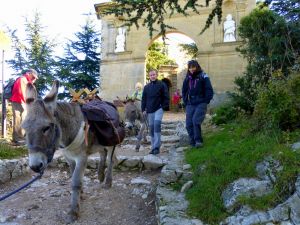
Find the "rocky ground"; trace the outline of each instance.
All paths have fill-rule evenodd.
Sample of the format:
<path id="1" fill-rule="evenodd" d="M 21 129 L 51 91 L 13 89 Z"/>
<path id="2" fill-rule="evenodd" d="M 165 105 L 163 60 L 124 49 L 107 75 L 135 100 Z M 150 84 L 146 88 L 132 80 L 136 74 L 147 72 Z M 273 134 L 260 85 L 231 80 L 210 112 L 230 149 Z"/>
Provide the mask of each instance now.
<path id="1" fill-rule="evenodd" d="M 155 207 L 155 192 L 157 184 L 157 179 L 161 170 L 149 171 L 114 171 L 112 188 L 108 190 L 101 188 L 94 170 L 88 168 L 84 181 L 84 191 L 83 200 L 81 206 L 81 217 L 74 225 L 136 225 L 156 225 L 157 221 Z M 12 196 L 0 203 L 0 224 L 3 225 L 52 225 L 65 224 L 68 210 L 70 205 L 70 180 L 67 168 L 61 167 L 48 169 L 43 176 L 43 178 L 39 180 L 26 189 Z M 0 185 L 0 196 L 18 187 L 32 178 L 33 173 L 29 173 L 28 175 L 14 180 L 8 183 Z M 150 150 L 149 144 L 143 145 L 139 153 L 136 153 L 132 144 L 126 144 L 117 149 L 117 154 L 128 155 L 147 155 Z M 179 113 L 173 114 L 169 113 L 164 115 L 164 121 L 177 120 L 182 120 L 185 114 Z M 169 144 L 163 144 L 161 157 L 166 156 Z"/>
<path id="2" fill-rule="evenodd" d="M 112 188 L 108 190 L 102 189 L 96 177 L 96 173 L 90 170 L 84 181 L 84 193 L 81 208 L 81 218 L 74 224 L 105 225 L 119 225 L 123 224 L 130 225 L 154 225 L 158 223 L 156 221 L 154 196 L 157 178 L 159 171 L 153 172 L 115 172 L 114 177 L 114 182 Z M 64 170 L 51 169 L 46 172 L 43 177 L 28 188 L 12 196 L 0 203 L 0 224 L 45 225 L 53 225 L 64 224 L 70 204 L 70 181 L 68 172 Z M 1 186 L 1 195 L 31 179 L 32 174 Z"/>

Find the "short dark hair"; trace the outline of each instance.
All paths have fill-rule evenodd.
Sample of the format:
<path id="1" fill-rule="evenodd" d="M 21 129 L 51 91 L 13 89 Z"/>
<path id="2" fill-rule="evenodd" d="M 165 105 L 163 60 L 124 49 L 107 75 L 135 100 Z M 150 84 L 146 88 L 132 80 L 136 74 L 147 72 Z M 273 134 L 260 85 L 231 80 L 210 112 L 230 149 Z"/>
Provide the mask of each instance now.
<path id="1" fill-rule="evenodd" d="M 158 74 L 158 70 L 156 69 L 151 68 L 148 73 L 150 73 L 152 71 L 156 72 L 156 74 Z"/>

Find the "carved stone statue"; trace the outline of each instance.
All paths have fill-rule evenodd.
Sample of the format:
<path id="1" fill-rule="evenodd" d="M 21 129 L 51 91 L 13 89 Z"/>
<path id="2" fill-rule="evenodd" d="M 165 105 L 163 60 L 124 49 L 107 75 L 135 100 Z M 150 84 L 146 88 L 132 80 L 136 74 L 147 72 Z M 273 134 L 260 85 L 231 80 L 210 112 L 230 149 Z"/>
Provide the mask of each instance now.
<path id="1" fill-rule="evenodd" d="M 126 28 L 124 27 L 119 27 L 118 29 L 118 33 L 116 37 L 116 45 L 115 52 L 124 52 L 125 50 L 126 32 Z"/>
<path id="2" fill-rule="evenodd" d="M 224 42 L 232 42 L 236 41 L 235 32 L 236 28 L 235 26 L 235 22 L 232 18 L 232 15 L 230 14 L 229 13 L 226 17 L 226 19 L 224 23 Z"/>

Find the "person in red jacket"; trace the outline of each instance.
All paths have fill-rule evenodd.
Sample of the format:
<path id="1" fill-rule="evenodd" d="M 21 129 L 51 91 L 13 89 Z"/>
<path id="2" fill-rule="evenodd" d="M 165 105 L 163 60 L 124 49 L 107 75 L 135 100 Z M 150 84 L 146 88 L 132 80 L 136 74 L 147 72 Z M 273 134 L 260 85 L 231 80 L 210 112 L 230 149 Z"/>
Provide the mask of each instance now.
<path id="1" fill-rule="evenodd" d="M 26 88 L 28 83 L 34 83 L 38 78 L 38 74 L 36 70 L 32 69 L 27 69 L 23 75 L 16 79 L 12 89 L 12 97 L 9 99 L 12 105 L 13 117 L 13 133 L 12 140 L 16 145 L 20 145 L 25 143 L 24 140 L 24 132 L 22 128 L 21 129 L 21 124 L 26 115 L 25 101 L 26 95 Z"/>

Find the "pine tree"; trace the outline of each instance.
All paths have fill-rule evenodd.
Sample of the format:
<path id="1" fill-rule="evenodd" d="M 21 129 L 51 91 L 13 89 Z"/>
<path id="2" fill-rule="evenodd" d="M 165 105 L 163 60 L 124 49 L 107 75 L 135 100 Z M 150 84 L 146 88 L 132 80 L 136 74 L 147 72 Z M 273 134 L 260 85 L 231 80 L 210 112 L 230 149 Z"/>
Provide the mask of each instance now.
<path id="1" fill-rule="evenodd" d="M 299 25 L 300 19 L 300 4 L 299 0 L 292 0 L 278 1 L 273 1 L 273 2 L 270 8 L 282 16 L 286 19 L 291 22 L 297 22 Z"/>
<path id="2" fill-rule="evenodd" d="M 32 20 L 26 17 L 25 25 L 25 40 L 23 41 L 17 36 L 16 31 L 12 32 L 11 33 L 13 44 L 13 49 L 15 56 L 13 59 L 8 61 L 8 63 L 13 70 L 15 71 L 14 75 L 19 75 L 23 73 L 27 69 L 32 68 L 38 71 L 39 77 L 35 84 L 39 94 L 42 95 L 48 90 L 54 78 L 55 61 L 53 55 L 53 50 L 55 46 L 54 41 L 51 41 L 42 35 L 44 29 L 40 22 L 41 16 L 38 12 L 35 12 Z"/>
<path id="3" fill-rule="evenodd" d="M 87 88 L 90 90 L 92 90 L 99 87 L 99 80 L 100 58 L 100 33 L 96 30 L 92 20 L 88 18 L 85 24 L 80 32 L 75 33 L 75 40 L 69 40 L 64 49 L 64 57 L 59 59 L 58 63 L 60 68 L 59 77 L 66 89 L 70 88 L 78 90 L 82 88 Z M 68 96 L 67 89 L 65 93 L 61 96 L 64 97 Z"/>

